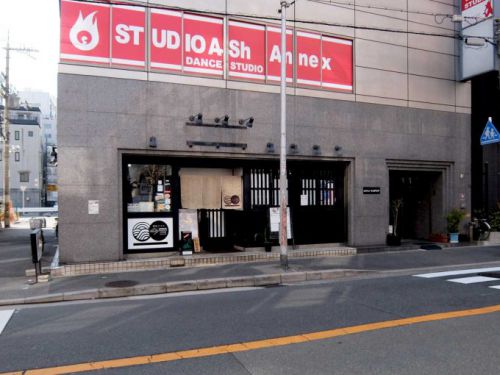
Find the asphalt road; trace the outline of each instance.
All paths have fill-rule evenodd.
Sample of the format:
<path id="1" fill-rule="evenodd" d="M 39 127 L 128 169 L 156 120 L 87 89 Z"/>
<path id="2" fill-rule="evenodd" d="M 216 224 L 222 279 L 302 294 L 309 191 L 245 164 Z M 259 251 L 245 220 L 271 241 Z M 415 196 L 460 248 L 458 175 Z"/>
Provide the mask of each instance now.
<path id="1" fill-rule="evenodd" d="M 409 275 L 368 278 L 277 287 L 175 295 L 108 301 L 100 301 L 27 307 L 15 311 L 0 337 L 0 372 L 40 368 L 133 357 L 291 336 L 385 321 L 500 305 L 500 290 L 488 287 L 500 284 L 500 279 L 481 283 L 463 284 L 447 281 L 452 277 L 420 278 Z M 500 344 L 500 312 L 461 317 L 431 320 L 421 323 L 369 330 L 285 346 L 272 343 L 265 348 L 136 366 L 133 360 L 124 367 L 91 372 L 111 374 L 420 374 L 472 374 L 497 373 L 500 366 L 498 351 Z"/>
<path id="2" fill-rule="evenodd" d="M 19 224 L 13 224 L 11 229 L 2 229 L 0 236 L 0 281 L 7 282 L 9 278 L 18 277 L 25 277 L 25 269 L 31 269 L 34 267 L 32 261 L 31 256 L 29 219 L 25 219 Z M 57 241 L 54 228 L 55 226 L 53 218 L 46 217 L 48 224 L 46 230 L 44 228 L 45 248 L 42 260 L 44 265 L 50 265 L 50 261 L 56 251 Z M 20 235 L 25 238 L 25 241 L 20 243 L 19 238 Z"/>

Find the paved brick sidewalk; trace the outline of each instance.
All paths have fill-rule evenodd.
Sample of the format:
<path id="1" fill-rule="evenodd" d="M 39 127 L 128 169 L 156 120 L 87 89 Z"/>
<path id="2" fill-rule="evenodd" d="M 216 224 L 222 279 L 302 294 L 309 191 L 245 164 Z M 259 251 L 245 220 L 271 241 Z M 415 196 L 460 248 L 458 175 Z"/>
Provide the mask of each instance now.
<path id="1" fill-rule="evenodd" d="M 0 305 L 10 305 L 101 298 L 123 297 L 127 296 L 235 287 L 260 286 L 315 280 L 324 280 L 385 272 L 408 272 L 412 269 L 449 266 L 461 266 L 474 263 L 499 263 L 500 246 L 451 248 L 438 251 L 417 250 L 382 252 L 355 255 L 325 256 L 290 258 L 290 267 L 285 273 L 280 266 L 278 259 L 261 262 L 253 262 L 159 269 L 153 270 L 139 270 L 124 272 L 112 272 L 66 277 L 56 277 L 47 283 L 29 284 L 35 278 L 24 276 L 25 268 L 32 268 L 29 246 L 29 229 L 0 229 Z M 45 261 L 48 265 L 55 250 L 56 242 L 54 231 L 50 229 L 45 232 L 48 243 Z"/>

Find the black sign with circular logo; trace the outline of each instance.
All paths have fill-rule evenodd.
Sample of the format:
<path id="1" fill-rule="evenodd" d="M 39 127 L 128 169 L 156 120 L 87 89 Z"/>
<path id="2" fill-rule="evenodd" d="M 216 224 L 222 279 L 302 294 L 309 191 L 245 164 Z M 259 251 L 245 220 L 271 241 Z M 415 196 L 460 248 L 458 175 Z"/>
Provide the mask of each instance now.
<path id="1" fill-rule="evenodd" d="M 156 241 L 161 241 L 165 239 L 168 235 L 169 231 L 169 229 L 166 223 L 162 221 L 159 220 L 154 222 L 149 226 L 149 234 L 152 239 Z"/>

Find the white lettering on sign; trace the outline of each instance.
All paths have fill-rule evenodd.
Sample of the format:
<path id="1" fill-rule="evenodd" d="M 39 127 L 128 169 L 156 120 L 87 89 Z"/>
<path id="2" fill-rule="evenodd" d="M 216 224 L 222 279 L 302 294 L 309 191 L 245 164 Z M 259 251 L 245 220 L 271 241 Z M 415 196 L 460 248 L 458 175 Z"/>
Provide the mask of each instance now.
<path id="1" fill-rule="evenodd" d="M 471 1 L 466 1 L 464 4 L 463 10 L 467 10 L 468 9 L 485 1 L 486 0 L 469 0 Z"/>
<path id="2" fill-rule="evenodd" d="M 205 38 L 201 35 L 194 35 L 186 34 L 185 37 L 186 46 L 185 48 L 187 52 L 193 52 L 199 54 L 205 53 L 207 44 Z M 224 50 L 221 47 L 218 38 L 212 38 L 208 51 L 208 55 L 214 55 L 221 56 L 224 54 Z"/>
<path id="3" fill-rule="evenodd" d="M 206 48 L 206 44 L 205 40 L 201 35 L 197 35 L 191 36 L 190 34 L 186 34 L 185 37 L 185 48 L 187 52 L 191 52 L 192 51 L 196 53 L 201 54 L 205 52 Z"/>
<path id="4" fill-rule="evenodd" d="M 319 59 L 317 55 L 308 55 L 304 53 L 300 53 L 298 58 L 298 62 L 299 66 L 302 66 L 316 68 L 319 66 Z M 322 57 L 322 69 L 325 70 L 331 70 L 331 58 L 328 58 Z"/>
<path id="5" fill-rule="evenodd" d="M 308 67 L 309 66 L 314 68 L 318 67 L 319 58 L 315 55 L 308 55 L 304 53 L 300 53 L 299 55 L 298 62 L 299 65 Z"/>
<path id="6" fill-rule="evenodd" d="M 237 62 L 231 62 L 230 65 L 230 69 L 233 71 L 239 71 L 251 73 L 264 73 L 264 67 L 261 65 L 250 64 Z"/>
<path id="7" fill-rule="evenodd" d="M 208 53 L 210 55 L 214 55 L 214 54 L 218 56 L 223 56 L 224 52 L 224 51 L 221 47 L 218 39 L 216 38 L 212 38 L 212 39 Z"/>
<path id="8" fill-rule="evenodd" d="M 156 70 L 163 70 L 264 82 L 278 82 L 280 78 L 281 62 L 285 58 L 287 81 L 302 85 L 319 87 L 330 90 L 353 91 L 353 40 L 332 37 L 319 32 L 298 31 L 286 30 L 287 48 L 285 57 L 281 55 L 281 29 L 269 25 L 238 21 L 215 16 L 198 15 L 176 10 L 152 9 L 148 12 L 142 7 L 94 4 L 90 5 L 68 0 L 61 0 L 61 58 L 65 61 L 77 61 L 103 63 L 110 63 L 112 67 L 130 66 L 143 70 L 147 65 Z M 483 18 L 491 14 L 492 0 L 462 0 L 462 6 L 470 16 Z"/>
<path id="9" fill-rule="evenodd" d="M 179 49 L 181 40 L 179 33 L 175 32 L 176 31 L 164 30 L 152 29 L 152 42 L 155 47 L 160 48 L 175 49 Z"/>
<path id="10" fill-rule="evenodd" d="M 128 44 L 131 39 L 129 32 L 133 33 L 133 45 L 140 45 L 140 33 L 144 33 L 144 27 L 130 25 L 130 26 L 123 24 L 118 24 L 116 27 L 117 36 L 115 36 L 115 40 L 119 43 L 124 44 Z"/>
<path id="11" fill-rule="evenodd" d="M 269 61 L 272 62 L 276 62 L 274 61 L 281 63 L 281 54 L 280 47 L 276 45 L 274 45 L 272 50 Z M 286 60 L 287 64 L 292 64 L 293 58 L 292 52 L 287 51 L 286 54 Z"/>
<path id="12" fill-rule="evenodd" d="M 216 69 L 222 69 L 222 62 L 223 61 L 204 58 L 195 58 L 188 56 L 186 58 L 186 63 L 192 66 L 204 67 Z"/>
<path id="13" fill-rule="evenodd" d="M 250 47 L 246 45 L 244 41 L 232 40 L 229 43 L 229 55 L 233 58 L 240 58 L 250 60 L 251 58 L 251 51 Z"/>
<path id="14" fill-rule="evenodd" d="M 328 58 L 322 57 L 322 62 L 323 60 L 322 66 L 322 70 L 332 70 L 330 63 L 331 62 L 331 58 Z"/>

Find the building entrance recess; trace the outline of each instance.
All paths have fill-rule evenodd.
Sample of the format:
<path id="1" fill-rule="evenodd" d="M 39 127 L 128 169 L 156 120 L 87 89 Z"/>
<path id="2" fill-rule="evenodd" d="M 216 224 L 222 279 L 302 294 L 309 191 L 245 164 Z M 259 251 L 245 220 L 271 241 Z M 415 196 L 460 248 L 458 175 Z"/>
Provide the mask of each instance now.
<path id="1" fill-rule="evenodd" d="M 438 232 L 438 225 L 442 221 L 441 214 L 443 211 L 443 178 L 441 172 L 398 170 L 391 170 L 389 174 L 390 189 L 389 190 L 390 200 L 390 223 L 397 228 L 397 233 L 401 238 L 410 239 L 428 239 L 432 233 Z M 395 218 L 394 205 L 400 204 L 398 215 L 398 223 L 394 222 Z"/>

